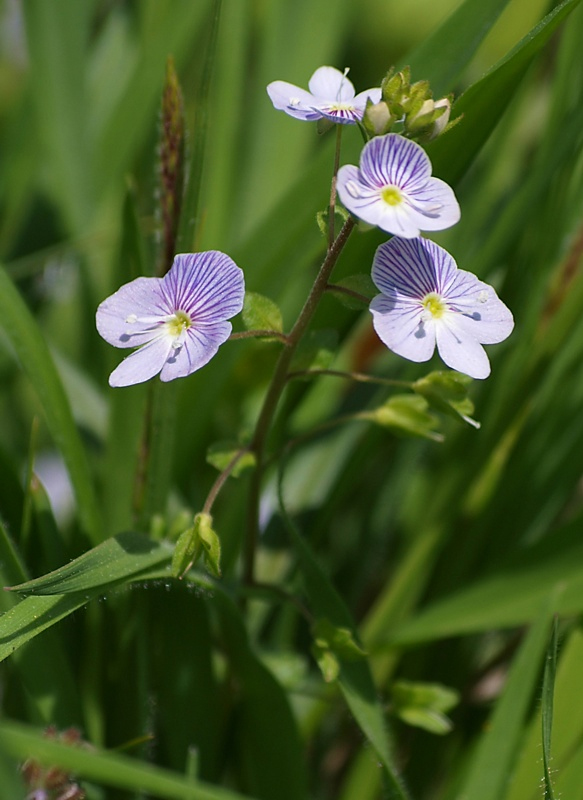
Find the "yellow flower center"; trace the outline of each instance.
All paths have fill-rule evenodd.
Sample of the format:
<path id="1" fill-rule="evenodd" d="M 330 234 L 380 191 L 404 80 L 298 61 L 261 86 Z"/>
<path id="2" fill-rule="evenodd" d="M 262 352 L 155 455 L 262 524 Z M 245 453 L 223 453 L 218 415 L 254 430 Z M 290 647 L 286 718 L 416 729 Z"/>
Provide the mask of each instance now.
<path id="1" fill-rule="evenodd" d="M 402 202 L 403 198 L 401 192 L 397 187 L 393 186 L 387 186 L 382 190 L 381 195 L 382 200 L 389 205 L 394 206 L 398 205 Z"/>
<path id="2" fill-rule="evenodd" d="M 178 337 L 186 330 L 191 327 L 192 323 L 190 316 L 185 312 L 180 310 L 175 312 L 175 314 L 166 323 L 167 330 L 170 335 L 174 337 Z"/>
<path id="3" fill-rule="evenodd" d="M 437 319 L 443 316 L 444 312 L 447 310 L 447 306 L 439 295 L 434 292 L 430 292 L 422 299 L 422 304 L 424 308 L 432 317 Z"/>

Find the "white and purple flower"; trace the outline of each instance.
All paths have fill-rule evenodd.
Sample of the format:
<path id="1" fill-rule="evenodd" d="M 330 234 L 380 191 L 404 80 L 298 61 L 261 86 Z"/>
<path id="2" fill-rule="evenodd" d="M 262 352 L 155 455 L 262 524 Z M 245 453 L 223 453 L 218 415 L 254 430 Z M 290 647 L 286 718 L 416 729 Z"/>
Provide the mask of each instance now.
<path id="1" fill-rule="evenodd" d="M 338 171 L 337 188 L 341 200 L 345 207 L 357 217 L 399 237 L 412 238 L 419 236 L 420 231 L 442 230 L 453 226 L 460 219 L 460 209 L 453 191 L 444 181 L 431 176 L 431 163 L 423 148 L 416 143 L 397 134 L 391 133 L 375 137 L 364 146 L 360 160 L 360 167 L 345 165 Z"/>
<path id="2" fill-rule="evenodd" d="M 285 81 L 274 81 L 267 86 L 267 91 L 275 108 L 283 111 L 293 117 L 306 121 L 313 121 L 324 117 L 335 123 L 355 124 L 362 119 L 368 98 L 373 103 L 378 103 L 381 98 L 381 87 L 367 90 L 355 96 L 354 86 L 347 76 L 348 69 L 343 72 L 329 66 L 323 66 L 316 70 L 309 81 L 309 92 Z"/>
<path id="3" fill-rule="evenodd" d="M 482 345 L 498 343 L 509 337 L 514 325 L 512 314 L 492 288 L 467 271 L 459 270 L 453 258 L 447 251 L 430 241 L 422 238 L 410 239 L 394 238 L 377 248 L 372 269 L 372 279 L 381 293 L 374 298 L 370 305 L 375 330 L 385 345 L 398 355 L 415 362 L 424 362 L 431 358 L 437 345 L 439 355 L 449 367 L 477 379 L 486 378 L 490 372 L 490 364 Z"/>
<path id="4" fill-rule="evenodd" d="M 233 325 L 226 321 L 242 310 L 244 295 L 243 271 L 223 252 L 209 251 L 201 253 L 176 255 L 170 271 L 162 278 L 140 277 L 123 286 L 98 306 L 96 321 L 98 332 L 108 343 L 121 348 L 138 347 L 110 374 L 109 383 L 115 387 L 127 386 L 145 381 L 160 373 L 161 381 L 168 381 L 191 374 L 209 362 L 230 335 Z"/>

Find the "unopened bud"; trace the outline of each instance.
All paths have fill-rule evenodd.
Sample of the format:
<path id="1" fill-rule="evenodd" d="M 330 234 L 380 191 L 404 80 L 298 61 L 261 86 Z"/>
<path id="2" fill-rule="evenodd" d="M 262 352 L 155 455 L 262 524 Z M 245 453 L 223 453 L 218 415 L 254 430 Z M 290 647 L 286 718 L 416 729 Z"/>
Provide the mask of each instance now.
<path id="1" fill-rule="evenodd" d="M 436 101 L 429 99 L 425 100 L 419 109 L 414 114 L 408 115 L 405 125 L 406 130 L 409 135 L 420 141 L 427 142 L 437 138 L 445 129 L 449 121 L 451 106 L 451 101 L 448 96 Z"/>
<path id="2" fill-rule="evenodd" d="M 386 103 L 382 101 L 375 104 L 368 102 L 363 119 L 363 123 L 367 132 L 372 136 L 383 135 L 389 132 L 394 120 Z"/>

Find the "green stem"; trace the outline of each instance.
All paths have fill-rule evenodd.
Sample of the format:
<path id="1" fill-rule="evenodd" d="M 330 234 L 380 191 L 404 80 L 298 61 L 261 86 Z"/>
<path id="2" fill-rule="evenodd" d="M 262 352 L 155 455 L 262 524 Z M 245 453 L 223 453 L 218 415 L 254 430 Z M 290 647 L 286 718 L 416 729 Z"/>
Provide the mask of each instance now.
<path id="1" fill-rule="evenodd" d="M 354 221 L 349 218 L 344 224 L 338 236 L 329 248 L 323 263 L 309 295 L 290 333 L 277 361 L 273 377 L 265 397 L 258 419 L 252 441 L 249 449 L 256 455 L 256 465 L 251 482 L 247 523 L 247 536 L 244 567 L 244 580 L 249 585 L 253 585 L 254 566 L 258 535 L 258 519 L 260 492 L 264 463 L 264 451 L 267 437 L 279 400 L 287 382 L 289 367 L 298 344 L 305 332 L 326 289 L 330 275 L 355 225 Z"/>
<path id="2" fill-rule="evenodd" d="M 337 377 L 358 382 L 411 389 L 413 383 L 405 381 L 372 376 L 364 373 L 324 369 L 308 369 L 289 372 L 287 376 L 287 380 L 310 377 L 327 376 Z"/>

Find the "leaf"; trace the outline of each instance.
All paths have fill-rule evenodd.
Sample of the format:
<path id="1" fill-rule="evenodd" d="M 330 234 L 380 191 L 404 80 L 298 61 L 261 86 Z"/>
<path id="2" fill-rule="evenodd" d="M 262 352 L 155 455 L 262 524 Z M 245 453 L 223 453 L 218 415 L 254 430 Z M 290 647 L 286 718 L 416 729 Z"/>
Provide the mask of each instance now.
<path id="1" fill-rule="evenodd" d="M 423 397 L 412 395 L 395 395 L 381 406 L 371 411 L 362 412 L 358 417 L 367 419 L 382 427 L 387 428 L 394 433 L 430 439 L 439 442 L 443 441 L 443 435 L 436 433 L 435 428 L 439 427 L 439 421 L 435 416 L 428 412 L 428 404 Z"/>
<path id="2" fill-rule="evenodd" d="M 102 589 L 110 584 L 129 579 L 155 566 L 170 562 L 172 554 L 171 547 L 166 543 L 156 543 L 139 533 L 125 532 L 111 538 L 64 566 L 44 576 L 10 587 L 11 591 L 27 594 L 40 595 L 56 595 L 87 591 L 97 588 Z M 0 630 L 2 626 L 2 618 L 0 618 Z"/>
<path id="3" fill-rule="evenodd" d="M 474 405 L 467 395 L 469 386 L 474 382 L 470 377 L 454 371 L 435 371 L 416 381 L 412 385 L 412 390 L 424 397 L 432 408 L 455 418 L 460 419 L 476 428 L 480 427 L 479 423 L 470 417 L 474 410 Z"/>
<path id="4" fill-rule="evenodd" d="M 390 800 L 406 800 L 408 795 L 394 765 L 389 749 L 382 710 L 379 704 L 369 665 L 368 660 L 343 661 L 337 680 L 346 701 L 357 723 L 374 748 L 385 769 Z M 350 614 L 344 602 L 338 594 L 286 511 L 283 499 L 283 464 L 280 468 L 278 487 L 278 495 L 281 512 L 298 557 L 299 567 L 304 583 L 305 590 L 314 613 L 329 620 L 332 625 L 348 629 L 354 639 L 358 641 L 357 633 Z"/>
<path id="5" fill-rule="evenodd" d="M 278 306 L 270 299 L 256 292 L 247 291 L 245 295 L 242 315 L 245 326 L 248 330 L 269 330 L 281 333 L 283 332 L 283 320 L 281 312 Z"/>
<path id="6" fill-rule="evenodd" d="M 31 313 L 5 271 L 0 266 L 0 324 L 39 397 L 52 436 L 65 461 L 77 501 L 78 514 L 82 525 L 93 544 L 97 544 L 102 538 L 101 514 L 97 502 L 86 456 L 72 413 L 71 408 L 44 337 Z"/>
<path id="7" fill-rule="evenodd" d="M 252 793 L 261 798 L 277 798 L 281 800 L 305 800 L 307 793 L 306 768 L 302 744 L 286 692 L 251 648 L 243 619 L 235 604 L 224 592 L 217 590 L 212 607 L 218 611 L 228 662 L 240 688 L 234 711 L 237 719 L 236 740 L 230 745 L 237 750 L 237 759 L 241 765 L 244 783 Z"/>
<path id="8" fill-rule="evenodd" d="M 518 747 L 521 741 L 525 720 L 539 676 L 541 663 L 547 642 L 549 622 L 556 602 L 554 591 L 544 602 L 542 611 L 526 636 L 517 655 L 514 659 L 502 697 L 497 703 L 472 759 L 466 778 L 459 792 L 459 796 L 479 800 L 500 800 L 515 763 Z"/>
<path id="9" fill-rule="evenodd" d="M 449 183 L 456 184 L 466 171 L 502 117 L 504 111 L 511 101 L 531 62 L 547 42 L 552 34 L 569 13 L 579 4 L 580 0 L 564 0 L 522 39 L 511 52 L 500 61 L 481 79 L 472 85 L 455 103 L 452 110 L 452 118 L 463 114 L 463 121 L 444 136 L 429 144 L 427 151 L 433 163 L 434 172 Z"/>
<path id="10" fill-rule="evenodd" d="M 46 738 L 42 732 L 18 723 L 3 720 L 0 724 L 0 747 L 3 752 L 20 762 L 30 757 L 46 765 L 58 766 L 87 780 L 100 784 L 169 800 L 253 800 L 252 797 L 197 781 L 146 762 L 94 748 L 88 749 L 70 746 Z"/>
<path id="11" fill-rule="evenodd" d="M 558 620 L 555 616 L 546 656 L 543 681 L 541 706 L 542 712 L 542 745 L 543 761 L 544 783 L 545 787 L 544 800 L 555 800 L 551 778 L 551 737 L 553 722 L 553 706 L 557 659 L 558 637 Z"/>
<path id="12" fill-rule="evenodd" d="M 429 80 L 434 96 L 437 97 L 450 91 L 458 80 L 461 72 L 474 56 L 476 51 L 510 0 L 464 0 L 434 33 L 427 38 L 406 58 L 406 62 L 411 68 L 413 79 L 425 78 Z"/>

